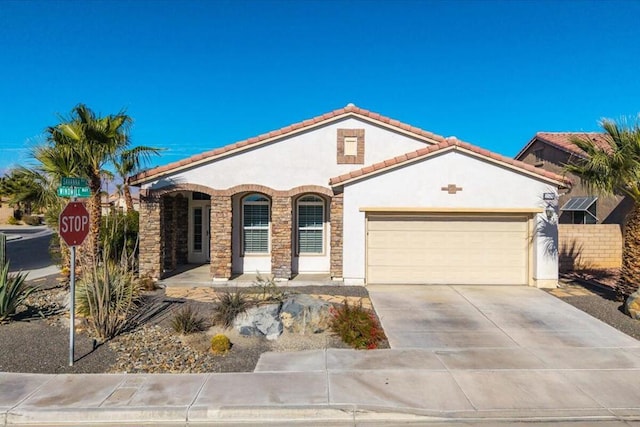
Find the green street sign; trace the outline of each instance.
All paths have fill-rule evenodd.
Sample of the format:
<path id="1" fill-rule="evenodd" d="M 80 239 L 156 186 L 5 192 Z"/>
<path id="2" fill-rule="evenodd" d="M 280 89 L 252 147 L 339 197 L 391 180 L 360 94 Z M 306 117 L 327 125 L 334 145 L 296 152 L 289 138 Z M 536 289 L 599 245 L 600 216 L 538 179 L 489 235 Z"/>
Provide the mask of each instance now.
<path id="1" fill-rule="evenodd" d="M 83 186 L 79 187 L 69 186 L 60 186 L 57 190 L 58 196 L 68 198 L 90 198 L 90 191 L 89 187 Z"/>
<path id="2" fill-rule="evenodd" d="M 87 180 L 83 178 L 71 177 L 63 177 L 62 180 L 61 185 L 64 187 L 88 187 L 88 182 Z"/>

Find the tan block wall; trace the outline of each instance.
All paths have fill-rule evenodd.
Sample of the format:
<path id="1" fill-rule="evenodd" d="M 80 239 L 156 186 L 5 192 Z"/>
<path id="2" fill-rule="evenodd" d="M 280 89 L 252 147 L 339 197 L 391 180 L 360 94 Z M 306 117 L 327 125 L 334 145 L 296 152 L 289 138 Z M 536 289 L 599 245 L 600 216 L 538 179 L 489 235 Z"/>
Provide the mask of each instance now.
<path id="1" fill-rule="evenodd" d="M 9 219 L 9 218 L 14 216 L 14 208 L 3 204 L 0 208 L 0 224 L 4 224 L 8 223 Z"/>
<path id="2" fill-rule="evenodd" d="M 597 224 L 587 225 L 559 224 L 559 262 L 561 271 L 596 268 L 620 268 L 622 261 L 622 251 L 623 243 L 621 228 L 616 224 Z"/>

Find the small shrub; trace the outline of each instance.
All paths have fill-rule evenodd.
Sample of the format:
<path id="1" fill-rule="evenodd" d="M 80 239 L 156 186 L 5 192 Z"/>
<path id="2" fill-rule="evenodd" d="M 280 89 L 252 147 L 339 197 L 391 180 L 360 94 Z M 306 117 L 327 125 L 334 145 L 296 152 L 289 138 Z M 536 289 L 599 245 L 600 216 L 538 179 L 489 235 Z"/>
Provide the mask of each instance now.
<path id="1" fill-rule="evenodd" d="M 116 262 L 126 259 L 133 268 L 137 260 L 139 237 L 139 215 L 137 211 L 121 212 L 123 211 L 114 211 L 103 217 L 100 232 L 100 240 L 102 247 L 106 249 L 110 259 Z"/>
<path id="2" fill-rule="evenodd" d="M 226 328 L 231 327 L 236 317 L 247 309 L 250 304 L 248 300 L 241 291 L 237 291 L 235 292 L 226 292 L 221 294 L 219 303 L 216 306 L 214 310 L 214 322 L 221 325 Z"/>
<path id="3" fill-rule="evenodd" d="M 9 216 L 7 219 L 7 224 L 12 225 L 17 225 L 19 224 L 19 220 L 17 218 L 13 216 Z"/>
<path id="4" fill-rule="evenodd" d="M 256 287 L 260 289 L 261 293 L 262 293 L 261 298 L 262 301 L 277 301 L 282 302 L 286 296 L 286 292 L 277 285 L 273 275 L 267 278 L 263 277 L 258 271 L 256 279 L 254 283 Z"/>
<path id="5" fill-rule="evenodd" d="M 41 224 L 41 219 L 39 216 L 35 215 L 24 215 L 22 219 L 25 224 L 33 226 L 36 226 Z"/>
<path id="6" fill-rule="evenodd" d="M 171 321 L 172 328 L 177 332 L 184 335 L 204 330 L 205 323 L 205 319 L 200 316 L 190 305 L 186 305 L 178 311 Z"/>
<path id="7" fill-rule="evenodd" d="M 231 349 L 231 343 L 229 339 L 226 335 L 220 334 L 216 334 L 211 340 L 211 351 L 215 354 L 223 354 L 227 352 Z"/>
<path id="8" fill-rule="evenodd" d="M 5 262 L 0 270 L 0 321 L 4 321 L 14 314 L 18 306 L 23 303 L 26 298 L 35 290 L 25 285 L 25 280 L 28 274 L 18 273 L 14 275 L 9 275 L 9 262 Z"/>
<path id="9" fill-rule="evenodd" d="M 144 276 L 144 277 L 139 278 L 139 283 L 141 288 L 146 291 L 153 291 L 157 289 L 156 283 L 153 278 L 152 278 L 148 276 Z"/>
<path id="10" fill-rule="evenodd" d="M 361 301 L 356 305 L 350 305 L 346 299 L 342 305 L 329 309 L 332 316 L 330 323 L 330 329 L 336 334 L 347 344 L 356 349 L 375 349 L 385 337 L 384 333 L 373 313 L 363 308 Z"/>

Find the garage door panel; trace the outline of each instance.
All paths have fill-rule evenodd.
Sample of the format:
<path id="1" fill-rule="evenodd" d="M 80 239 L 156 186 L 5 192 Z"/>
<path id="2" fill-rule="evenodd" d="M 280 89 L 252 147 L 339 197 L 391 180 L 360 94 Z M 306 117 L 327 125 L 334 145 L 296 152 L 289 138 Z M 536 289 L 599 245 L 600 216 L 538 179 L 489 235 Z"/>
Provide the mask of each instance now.
<path id="1" fill-rule="evenodd" d="M 527 231 L 527 217 L 495 217 L 480 216 L 460 218 L 428 217 L 369 217 L 367 239 L 367 283 L 498 284 L 525 284 L 527 280 L 528 246 Z"/>

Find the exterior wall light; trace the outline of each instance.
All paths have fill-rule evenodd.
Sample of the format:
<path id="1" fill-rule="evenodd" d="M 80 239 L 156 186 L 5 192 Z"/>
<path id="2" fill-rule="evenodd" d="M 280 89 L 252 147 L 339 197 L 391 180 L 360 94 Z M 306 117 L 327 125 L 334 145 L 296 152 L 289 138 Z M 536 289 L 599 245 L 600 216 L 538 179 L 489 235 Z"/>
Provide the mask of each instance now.
<path id="1" fill-rule="evenodd" d="M 555 209 L 549 204 L 548 204 L 544 211 L 548 220 L 551 221 L 555 213 Z"/>

